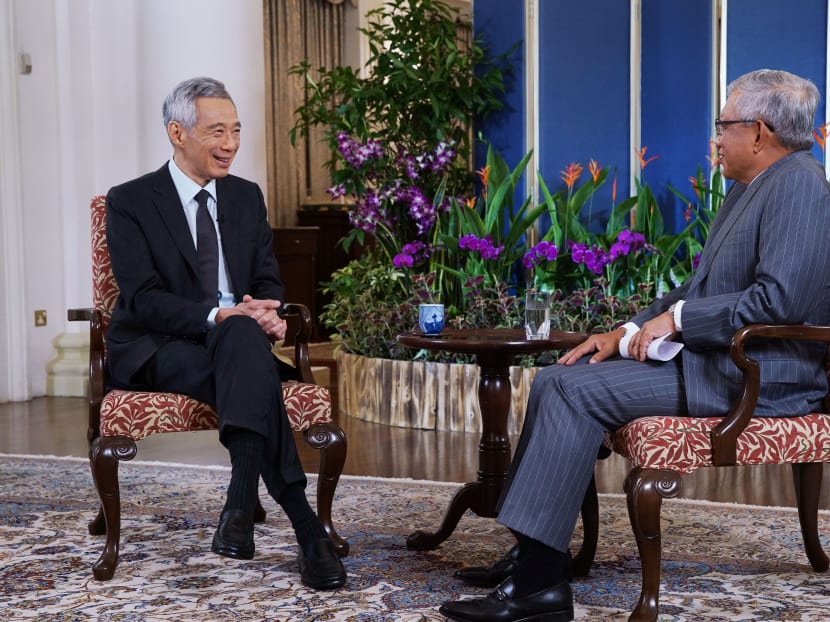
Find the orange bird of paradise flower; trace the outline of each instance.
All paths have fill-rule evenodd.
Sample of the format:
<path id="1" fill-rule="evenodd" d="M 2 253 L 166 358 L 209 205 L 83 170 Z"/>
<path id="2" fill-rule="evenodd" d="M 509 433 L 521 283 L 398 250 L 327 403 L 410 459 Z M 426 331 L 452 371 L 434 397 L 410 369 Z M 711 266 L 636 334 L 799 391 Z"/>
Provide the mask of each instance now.
<path id="1" fill-rule="evenodd" d="M 489 174 L 490 170 L 489 165 L 486 165 L 480 169 L 476 172 L 482 185 L 482 195 L 485 201 L 487 197 L 487 193 Z"/>
<path id="2" fill-rule="evenodd" d="M 716 144 L 714 140 L 710 139 L 709 144 L 709 156 L 706 156 L 706 158 L 710 163 L 710 167 L 712 171 L 717 168 L 720 163 L 720 159 L 717 152 L 717 148 Z"/>
<path id="3" fill-rule="evenodd" d="M 660 157 L 659 154 L 646 159 L 645 155 L 647 150 L 647 146 L 643 146 L 638 153 L 638 157 L 640 164 L 641 170 L 644 170 L 647 165 L 652 161 Z"/>
<path id="4" fill-rule="evenodd" d="M 594 184 L 596 184 L 602 171 L 602 167 L 601 167 L 596 160 L 591 159 L 588 168 L 593 180 Z"/>
<path id="5" fill-rule="evenodd" d="M 698 200 L 702 201 L 701 189 L 698 183 L 698 178 L 689 176 L 691 177 L 688 178 L 691 183 L 692 187 L 698 198 Z"/>
<path id="6" fill-rule="evenodd" d="M 817 143 L 824 152 L 825 148 L 828 132 L 828 127 L 830 127 L 830 122 L 823 124 L 818 130 L 813 130 L 813 135 Z"/>
<path id="7" fill-rule="evenodd" d="M 567 166 L 565 170 L 561 171 L 561 178 L 567 185 L 569 191 L 572 190 L 573 186 L 580 176 L 583 170 L 582 164 L 572 163 Z"/>
<path id="8" fill-rule="evenodd" d="M 612 205 L 616 203 L 617 191 L 617 179 L 616 175 L 615 175 L 612 186 L 612 195 L 611 199 Z"/>

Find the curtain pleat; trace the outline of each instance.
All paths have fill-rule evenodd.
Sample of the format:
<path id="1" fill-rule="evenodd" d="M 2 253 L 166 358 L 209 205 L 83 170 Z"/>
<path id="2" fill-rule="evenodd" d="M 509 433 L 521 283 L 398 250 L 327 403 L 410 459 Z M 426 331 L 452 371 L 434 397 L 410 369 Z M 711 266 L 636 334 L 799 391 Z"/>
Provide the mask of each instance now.
<path id="1" fill-rule="evenodd" d="M 304 96 L 303 80 L 302 76 L 290 76 L 288 72 L 291 67 L 307 58 L 313 69 L 320 67 L 333 68 L 341 63 L 344 33 L 343 7 L 328 0 L 263 0 L 266 82 L 266 112 L 268 188 L 269 217 L 272 225 L 279 227 L 295 226 L 297 208 L 305 201 L 326 199 L 325 190 L 330 184 L 330 177 L 322 165 L 330 158 L 326 146 L 321 142 L 322 128 L 313 128 L 305 138 L 299 138 L 293 148 L 289 139 L 289 131 L 294 124 L 294 111 L 302 104 Z"/>

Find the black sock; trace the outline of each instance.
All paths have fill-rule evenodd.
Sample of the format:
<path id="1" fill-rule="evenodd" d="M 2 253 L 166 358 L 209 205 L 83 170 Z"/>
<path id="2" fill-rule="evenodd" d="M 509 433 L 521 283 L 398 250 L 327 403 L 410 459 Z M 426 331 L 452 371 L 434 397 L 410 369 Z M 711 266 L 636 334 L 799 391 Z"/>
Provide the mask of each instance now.
<path id="1" fill-rule="evenodd" d="M 247 430 L 236 429 L 226 434 L 226 443 L 230 456 L 232 468 L 231 477 L 227 492 L 227 497 L 224 510 L 236 509 L 244 511 L 248 515 L 252 517 L 258 495 L 258 484 L 263 459 L 264 439 L 261 435 Z"/>
<path id="2" fill-rule="evenodd" d="M 310 544 L 328 536 L 322 524 L 308 502 L 304 487 L 298 484 L 293 484 L 284 488 L 277 501 L 286 513 L 294 529 L 299 545 L 303 548 Z"/>
<path id="3" fill-rule="evenodd" d="M 521 535 L 519 539 L 519 544 L 521 553 L 518 565 L 512 577 L 516 587 L 516 597 L 525 597 L 544 589 L 550 588 L 566 579 L 566 568 L 570 561 L 570 556 L 568 552 L 561 552 L 537 540 Z"/>

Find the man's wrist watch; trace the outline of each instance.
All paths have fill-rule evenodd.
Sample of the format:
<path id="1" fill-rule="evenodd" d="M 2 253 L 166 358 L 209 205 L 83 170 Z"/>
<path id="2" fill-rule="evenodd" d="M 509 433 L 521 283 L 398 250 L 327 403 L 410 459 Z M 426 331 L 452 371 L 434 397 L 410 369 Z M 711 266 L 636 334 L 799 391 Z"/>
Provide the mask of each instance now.
<path id="1" fill-rule="evenodd" d="M 667 311 L 671 317 L 675 328 L 677 331 L 677 321 L 675 316 L 675 312 L 677 307 L 677 303 L 675 302 L 670 305 Z"/>

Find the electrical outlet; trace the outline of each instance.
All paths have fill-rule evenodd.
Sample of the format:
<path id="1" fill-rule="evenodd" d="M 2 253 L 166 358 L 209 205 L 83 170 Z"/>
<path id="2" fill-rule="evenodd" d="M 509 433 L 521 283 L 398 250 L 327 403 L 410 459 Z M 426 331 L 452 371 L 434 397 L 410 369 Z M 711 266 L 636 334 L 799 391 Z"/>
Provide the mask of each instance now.
<path id="1" fill-rule="evenodd" d="M 47 325 L 47 310 L 34 310 L 34 323 L 36 327 L 41 327 Z"/>

